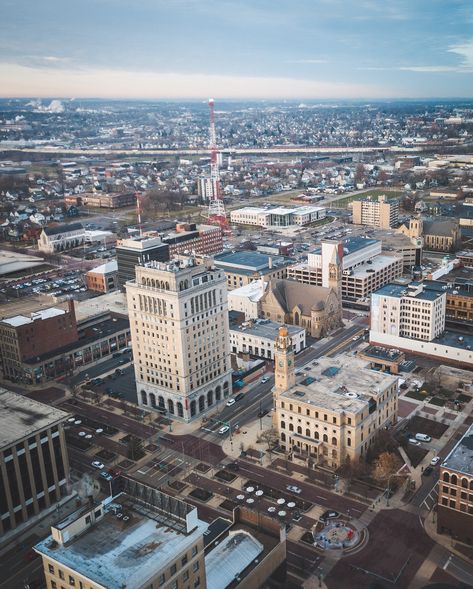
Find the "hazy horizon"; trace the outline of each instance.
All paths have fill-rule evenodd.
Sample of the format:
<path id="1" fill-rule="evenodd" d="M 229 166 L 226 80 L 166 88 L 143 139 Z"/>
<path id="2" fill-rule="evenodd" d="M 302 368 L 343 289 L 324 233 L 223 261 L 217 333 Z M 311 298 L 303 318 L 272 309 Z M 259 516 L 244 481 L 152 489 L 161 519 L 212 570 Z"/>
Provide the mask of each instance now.
<path id="1" fill-rule="evenodd" d="M 399 0 L 389 3 L 372 0 L 253 0 L 134 0 L 70 0 L 66 3 L 56 0 L 33 3 L 29 0 L 0 0 L 3 18 L 0 60 L 1 97 L 38 97 L 170 100 L 195 99 L 213 96 L 217 99 L 318 100 L 359 99 L 363 100 L 430 99 L 473 98 L 473 6 L 469 0 Z"/>

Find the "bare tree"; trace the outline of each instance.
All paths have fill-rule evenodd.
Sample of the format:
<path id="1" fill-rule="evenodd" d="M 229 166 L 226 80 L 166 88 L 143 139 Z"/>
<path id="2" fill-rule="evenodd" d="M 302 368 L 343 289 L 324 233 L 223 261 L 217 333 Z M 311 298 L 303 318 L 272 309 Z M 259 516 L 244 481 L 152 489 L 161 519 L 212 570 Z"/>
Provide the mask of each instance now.
<path id="1" fill-rule="evenodd" d="M 389 452 L 382 452 L 375 462 L 373 472 L 373 476 L 377 481 L 381 482 L 385 482 L 400 469 L 402 465 L 402 461 L 395 453 Z"/>

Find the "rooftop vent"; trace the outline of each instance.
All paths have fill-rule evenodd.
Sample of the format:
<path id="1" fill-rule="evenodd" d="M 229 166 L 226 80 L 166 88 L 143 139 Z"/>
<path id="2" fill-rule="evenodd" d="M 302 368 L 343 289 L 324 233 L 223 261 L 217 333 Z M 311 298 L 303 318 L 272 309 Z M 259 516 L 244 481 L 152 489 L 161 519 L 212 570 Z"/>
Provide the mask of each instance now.
<path id="1" fill-rule="evenodd" d="M 358 396 L 356 393 L 352 392 L 346 392 L 345 395 L 346 397 L 354 399 L 359 397 Z"/>

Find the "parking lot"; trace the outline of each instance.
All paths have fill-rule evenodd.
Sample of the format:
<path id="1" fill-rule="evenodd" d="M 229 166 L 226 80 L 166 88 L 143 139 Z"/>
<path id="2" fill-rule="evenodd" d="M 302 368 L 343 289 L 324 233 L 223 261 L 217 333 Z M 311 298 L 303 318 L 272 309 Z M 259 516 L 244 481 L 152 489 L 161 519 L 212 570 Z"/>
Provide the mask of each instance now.
<path id="1" fill-rule="evenodd" d="M 71 271 L 66 272 L 60 277 L 42 277 L 13 280 L 4 284 L 0 290 L 1 293 L 8 297 L 27 297 L 33 295 L 42 295 L 59 296 L 87 291 L 81 271 Z"/>

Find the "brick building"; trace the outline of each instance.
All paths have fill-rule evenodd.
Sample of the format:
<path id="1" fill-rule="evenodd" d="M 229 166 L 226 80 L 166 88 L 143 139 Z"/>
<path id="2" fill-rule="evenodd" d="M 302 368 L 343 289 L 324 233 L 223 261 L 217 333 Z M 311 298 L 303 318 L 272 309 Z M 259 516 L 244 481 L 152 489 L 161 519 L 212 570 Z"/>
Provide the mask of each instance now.
<path id="1" fill-rule="evenodd" d="M 73 301 L 69 301 L 68 310 L 54 307 L 37 311 L 28 316 L 24 315 L 19 315 L 4 319 L 0 323 L 0 348 L 3 376 L 10 379 L 15 378 L 21 373 L 21 364 L 28 359 L 45 354 L 59 348 L 63 348 L 78 340 L 78 333 Z"/>
<path id="2" fill-rule="evenodd" d="M 118 265 L 116 260 L 113 260 L 97 267 L 91 270 L 85 274 L 85 281 L 88 289 L 96 292 L 107 293 L 117 288 L 118 286 Z"/>

